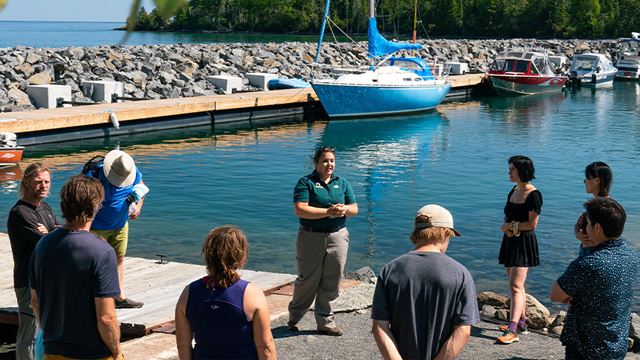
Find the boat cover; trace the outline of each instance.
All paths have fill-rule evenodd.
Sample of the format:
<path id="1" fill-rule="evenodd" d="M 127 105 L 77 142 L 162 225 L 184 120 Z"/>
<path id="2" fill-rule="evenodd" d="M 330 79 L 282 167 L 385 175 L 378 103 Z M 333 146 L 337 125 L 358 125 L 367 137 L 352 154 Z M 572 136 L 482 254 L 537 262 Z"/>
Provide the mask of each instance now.
<path id="1" fill-rule="evenodd" d="M 376 18 L 372 17 L 369 19 L 368 36 L 368 56 L 371 58 L 379 57 L 391 54 L 403 49 L 411 49 L 415 50 L 422 49 L 422 45 L 418 44 L 392 42 L 387 40 L 381 35 L 377 29 L 377 25 Z"/>

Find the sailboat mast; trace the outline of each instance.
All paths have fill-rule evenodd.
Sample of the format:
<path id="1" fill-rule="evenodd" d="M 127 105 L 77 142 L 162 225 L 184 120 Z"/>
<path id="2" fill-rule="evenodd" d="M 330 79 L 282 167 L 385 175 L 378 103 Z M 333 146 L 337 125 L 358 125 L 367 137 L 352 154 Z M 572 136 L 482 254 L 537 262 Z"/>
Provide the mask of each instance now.
<path id="1" fill-rule="evenodd" d="M 413 38 L 413 44 L 416 44 L 416 40 L 417 34 L 416 30 L 417 18 L 417 1 L 419 0 L 415 0 L 414 15 L 414 19 Z M 417 51 L 413 50 L 413 56 L 415 57 L 416 52 Z"/>
<path id="2" fill-rule="evenodd" d="M 327 20 L 328 16 L 330 0 L 326 0 L 324 14 L 321 27 L 318 44 L 316 57 L 315 60 L 315 64 L 318 64 L 318 61 L 320 53 L 323 37 Z"/>
<path id="3" fill-rule="evenodd" d="M 370 0 L 370 4 L 369 8 L 370 18 L 375 18 L 375 0 Z M 369 58 L 369 64 L 372 69 L 375 65 L 375 59 L 373 58 Z"/>

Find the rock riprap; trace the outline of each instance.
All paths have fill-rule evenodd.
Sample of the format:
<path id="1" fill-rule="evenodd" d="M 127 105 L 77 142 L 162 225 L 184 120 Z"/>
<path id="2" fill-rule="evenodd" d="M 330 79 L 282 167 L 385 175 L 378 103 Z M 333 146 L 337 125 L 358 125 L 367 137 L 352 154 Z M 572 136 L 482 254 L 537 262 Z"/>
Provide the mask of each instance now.
<path id="1" fill-rule="evenodd" d="M 81 90 L 84 81 L 113 80 L 125 83 L 125 96 L 151 99 L 189 97 L 215 94 L 220 92 L 206 80 L 207 76 L 222 75 L 243 77 L 243 91 L 259 90 L 250 86 L 244 74 L 252 72 L 273 73 L 282 78 L 296 78 L 309 79 L 312 74 L 312 63 L 315 58 L 317 43 L 288 42 L 279 44 L 269 43 L 186 44 L 164 45 L 116 46 L 111 45 L 83 48 L 72 47 L 54 48 L 37 48 L 21 46 L 0 49 L 0 112 L 19 111 L 35 109 L 26 93 L 27 86 L 52 83 L 71 86 L 73 101 L 92 102 Z M 598 52 L 614 59 L 616 52 L 616 40 L 546 40 L 524 39 L 488 40 L 463 40 L 435 39 L 418 41 L 426 47 L 415 54 L 430 63 L 461 62 L 468 63 L 470 72 L 487 72 L 491 63 L 499 52 L 510 47 L 525 46 L 547 48 L 552 55 L 564 55 L 571 59 L 575 53 Z M 323 43 L 319 59 L 320 64 L 340 67 L 349 66 L 367 66 L 367 42 L 351 43 L 331 43 Z"/>

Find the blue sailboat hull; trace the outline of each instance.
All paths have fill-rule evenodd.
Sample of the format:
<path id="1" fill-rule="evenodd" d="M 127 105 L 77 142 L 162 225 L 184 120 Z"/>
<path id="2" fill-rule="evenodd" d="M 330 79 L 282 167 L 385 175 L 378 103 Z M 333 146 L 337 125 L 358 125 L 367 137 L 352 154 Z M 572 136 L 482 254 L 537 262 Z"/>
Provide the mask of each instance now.
<path id="1" fill-rule="evenodd" d="M 385 115 L 423 111 L 435 108 L 443 99 L 452 87 L 450 83 L 439 85 L 417 86 L 400 86 L 352 85 L 325 83 L 312 83 L 313 88 L 328 115 L 332 117 L 351 117 L 375 115 Z"/>

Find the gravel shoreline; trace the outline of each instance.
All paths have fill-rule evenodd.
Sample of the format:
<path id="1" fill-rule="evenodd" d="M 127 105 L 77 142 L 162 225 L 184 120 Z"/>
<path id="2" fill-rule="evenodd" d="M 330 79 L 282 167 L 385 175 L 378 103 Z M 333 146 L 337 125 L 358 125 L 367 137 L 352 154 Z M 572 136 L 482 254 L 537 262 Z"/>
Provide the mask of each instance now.
<path id="1" fill-rule="evenodd" d="M 364 310 L 336 314 L 336 324 L 346 332 L 342 337 L 335 337 L 320 335 L 315 332 L 315 321 L 312 314 L 307 314 L 301 322 L 301 332 L 289 332 L 286 327 L 287 319 L 283 318 L 271 324 L 276 344 L 278 358 L 283 360 L 292 359 L 382 359 L 380 355 L 371 331 L 371 308 Z M 548 359 L 564 359 L 564 348 L 557 337 L 553 335 L 546 335 L 533 331 L 525 335 L 520 335 L 520 341 L 510 345 L 497 344 L 496 339 L 501 333 L 498 328 L 498 324 L 483 321 L 473 326 L 470 339 L 458 358 L 462 360 L 495 359 L 515 359 L 519 360 Z M 625 359 L 640 359 L 640 354 L 628 352 Z"/>

